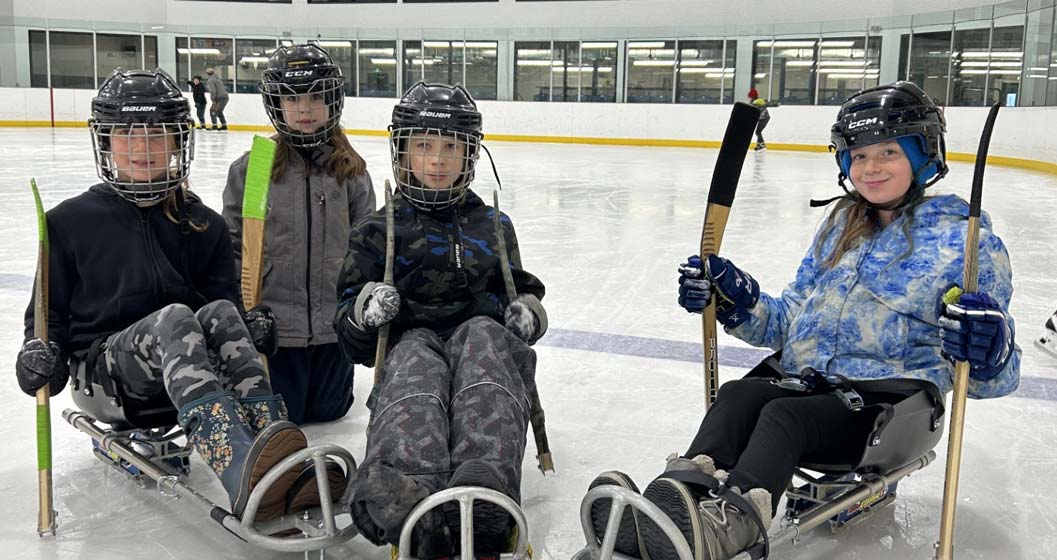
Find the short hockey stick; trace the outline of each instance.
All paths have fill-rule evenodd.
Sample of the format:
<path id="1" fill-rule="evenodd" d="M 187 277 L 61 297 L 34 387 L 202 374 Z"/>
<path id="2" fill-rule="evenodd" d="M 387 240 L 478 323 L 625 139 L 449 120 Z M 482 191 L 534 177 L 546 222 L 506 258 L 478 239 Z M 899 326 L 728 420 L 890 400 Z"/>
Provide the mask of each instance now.
<path id="1" fill-rule="evenodd" d="M 964 429 L 964 420 L 969 378 L 969 363 L 960 361 L 955 364 L 945 482 L 942 504 L 940 534 L 935 556 L 936 560 L 951 560 L 953 556 L 953 538 Z M 975 164 L 970 203 L 963 268 L 963 290 L 967 293 L 975 293 L 978 288 L 978 269 L 979 225 L 981 209 L 983 181 L 990 140 L 1000 106 L 997 102 L 991 108 L 982 131 Z M 954 288 L 943 297 L 946 303 L 955 303 L 963 291 Z"/>
<path id="2" fill-rule="evenodd" d="M 701 237 L 700 258 L 707 263 L 708 255 L 718 254 L 741 172 L 761 110 L 750 104 L 738 102 L 734 104 L 716 162 L 709 191 L 707 208 Z M 702 314 L 704 362 L 705 407 L 707 411 L 715 399 L 718 391 L 718 356 L 715 294 Z"/>
<path id="3" fill-rule="evenodd" d="M 395 210 L 392 205 L 392 190 L 388 178 L 385 182 L 386 241 L 386 256 L 383 282 L 388 285 L 393 286 L 393 263 L 395 256 L 395 219 L 394 214 Z M 384 362 L 388 348 L 390 325 L 387 323 L 379 328 L 378 333 L 374 365 L 374 385 L 378 386 L 384 379 Z"/>
<path id="4" fill-rule="evenodd" d="M 242 254 L 241 287 L 244 308 L 249 310 L 259 305 L 261 300 L 264 242 L 269 190 L 276 147 L 275 141 L 261 136 L 254 136 L 245 179 L 242 212 Z M 261 358 L 267 370 L 267 357 L 262 354 Z"/>
<path id="5" fill-rule="evenodd" d="M 45 384 L 36 392 L 36 419 L 39 496 L 38 536 L 42 537 L 49 533 L 54 536 L 56 527 L 53 498 L 52 458 L 50 415 L 50 384 Z M 46 217 L 35 180 L 31 179 L 30 183 L 35 202 L 38 226 L 39 244 L 36 277 L 36 290 L 34 296 L 34 337 L 48 342 L 49 310 L 48 298 L 49 294 L 48 274 L 49 270 L 49 242 Z"/>
<path id="6" fill-rule="evenodd" d="M 534 386 L 531 390 L 532 401 L 531 405 L 530 420 L 537 448 L 538 467 L 543 474 L 554 471 L 553 459 L 549 447 L 549 441 L 546 431 L 545 416 L 538 393 L 538 388 Z M 517 296 L 516 288 L 510 266 L 505 239 L 505 235 L 501 222 L 501 215 L 499 207 L 498 192 L 493 191 L 493 205 L 494 213 L 493 220 L 497 238 L 497 242 L 501 268 L 508 302 L 512 302 Z"/>

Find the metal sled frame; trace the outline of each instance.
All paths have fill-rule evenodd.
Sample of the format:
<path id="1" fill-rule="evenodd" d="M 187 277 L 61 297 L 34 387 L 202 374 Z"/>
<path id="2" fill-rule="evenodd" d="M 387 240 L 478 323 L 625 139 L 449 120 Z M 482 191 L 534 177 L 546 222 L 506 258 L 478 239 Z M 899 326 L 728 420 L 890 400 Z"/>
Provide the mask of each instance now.
<path id="1" fill-rule="evenodd" d="M 588 492 L 581 504 L 581 518 L 587 545 L 573 556 L 573 560 L 631 560 L 628 556 L 613 552 L 622 515 L 625 507 L 630 507 L 645 515 L 661 528 L 675 546 L 679 560 L 693 560 L 693 555 L 687 542 L 673 522 L 662 512 L 640 495 L 614 485 L 603 485 L 595 488 Z M 775 547 L 790 541 L 795 546 L 801 535 L 821 525 L 848 508 L 883 490 L 932 462 L 936 456 L 935 451 L 931 451 L 909 464 L 882 475 L 868 476 L 856 482 L 845 484 L 850 488 L 828 500 L 813 500 L 819 503 L 797 516 L 785 516 L 780 527 L 769 535 L 772 556 Z M 612 502 L 606 533 L 600 546 L 591 520 L 590 511 L 595 501 L 609 498 Z M 733 560 L 755 560 L 760 558 L 746 551 L 736 556 Z M 811 484 L 819 482 L 800 473 Z M 805 498 L 805 494 L 797 492 L 792 497 Z"/>
<path id="2" fill-rule="evenodd" d="M 474 501 L 485 501 L 498 505 L 511 514 L 518 528 L 518 534 L 514 552 L 500 555 L 501 559 L 530 560 L 528 545 L 529 538 L 527 521 L 522 510 L 514 500 L 499 492 L 481 487 L 458 487 L 444 490 L 428 497 L 418 504 L 410 513 L 404 523 L 399 540 L 399 560 L 415 560 L 411 555 L 412 546 L 411 542 L 413 528 L 426 513 L 448 502 L 458 502 L 460 506 L 460 523 L 461 531 L 459 559 L 471 560 L 475 558 L 473 544 L 473 522 L 472 515 Z"/>
<path id="3" fill-rule="evenodd" d="M 148 458 L 131 449 L 130 433 L 148 433 L 149 429 L 118 432 L 99 427 L 90 416 L 72 409 L 65 409 L 62 416 L 67 422 L 99 443 L 99 452 L 106 454 L 105 460 L 112 461 L 116 457 L 138 469 L 142 475 L 156 483 L 159 492 L 176 499 L 186 498 L 209 513 L 210 517 L 233 535 L 253 545 L 281 552 L 307 552 L 339 545 L 355 537 L 357 533 L 352 522 L 339 529 L 335 516 L 347 509 L 341 496 L 336 504 L 331 496 L 326 467 L 327 457 L 342 460 L 350 479 L 356 468 L 356 462 L 348 451 L 336 445 L 319 445 L 302 450 L 287 457 L 267 472 L 251 493 L 242 520 L 203 496 L 188 484 L 182 472 L 161 460 L 167 457 Z M 257 525 L 252 521 L 267 490 L 286 472 L 298 467 L 309 458 L 313 461 L 322 506 L 296 514 L 289 514 Z M 298 529 L 302 534 L 288 538 L 269 536 L 287 529 Z M 177 432 L 166 436 L 160 443 L 174 445 L 171 441 L 182 434 Z"/>

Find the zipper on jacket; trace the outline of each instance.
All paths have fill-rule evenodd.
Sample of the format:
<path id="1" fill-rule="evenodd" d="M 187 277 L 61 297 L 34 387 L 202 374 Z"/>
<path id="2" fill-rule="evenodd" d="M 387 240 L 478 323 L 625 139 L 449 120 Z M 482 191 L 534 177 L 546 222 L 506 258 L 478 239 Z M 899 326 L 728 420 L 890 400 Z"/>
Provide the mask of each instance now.
<path id="1" fill-rule="evenodd" d="M 152 275 L 152 288 L 155 304 L 159 303 L 160 297 L 160 273 L 153 245 L 153 237 L 149 222 L 150 210 L 140 210 L 140 223 L 147 254 L 148 260 L 150 262 Z"/>
<path id="2" fill-rule="evenodd" d="M 311 202 L 311 194 L 310 171 L 306 168 L 305 183 L 305 201 L 306 217 L 307 221 L 306 226 L 306 257 L 305 280 L 306 307 L 305 308 L 307 329 L 310 341 L 313 335 L 311 305 L 311 288 L 312 248 L 312 218 L 313 206 Z M 305 163 L 306 167 L 309 165 L 307 161 Z"/>

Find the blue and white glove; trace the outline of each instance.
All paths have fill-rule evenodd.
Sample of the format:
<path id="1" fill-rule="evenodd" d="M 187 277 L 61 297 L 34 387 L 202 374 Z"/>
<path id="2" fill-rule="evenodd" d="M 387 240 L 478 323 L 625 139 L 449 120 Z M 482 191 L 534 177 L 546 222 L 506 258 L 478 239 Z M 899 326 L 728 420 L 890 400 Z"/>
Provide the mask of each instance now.
<path id="1" fill-rule="evenodd" d="M 708 304 L 714 292 L 717 299 L 717 319 L 726 327 L 735 328 L 749 319 L 749 310 L 755 306 L 759 298 L 759 285 L 750 275 L 739 269 L 726 259 L 710 254 L 706 265 L 699 256 L 693 255 L 679 267 L 679 305 L 689 312 L 701 313 Z"/>
<path id="2" fill-rule="evenodd" d="M 353 314 L 349 319 L 359 330 L 371 330 L 376 329 L 392 321 L 399 313 L 401 302 L 400 294 L 395 287 L 384 283 L 374 282 L 368 282 L 361 290 L 353 306 Z"/>
<path id="3" fill-rule="evenodd" d="M 1001 307 L 992 297 L 982 293 L 962 293 L 954 303 L 944 303 L 939 321 L 942 341 L 942 353 L 953 361 L 967 361 L 970 365 L 970 378 L 979 381 L 989 381 L 999 374 L 1007 364 L 1013 352 L 1014 342 L 1014 332 Z M 954 298 L 945 296 L 946 301 Z"/>

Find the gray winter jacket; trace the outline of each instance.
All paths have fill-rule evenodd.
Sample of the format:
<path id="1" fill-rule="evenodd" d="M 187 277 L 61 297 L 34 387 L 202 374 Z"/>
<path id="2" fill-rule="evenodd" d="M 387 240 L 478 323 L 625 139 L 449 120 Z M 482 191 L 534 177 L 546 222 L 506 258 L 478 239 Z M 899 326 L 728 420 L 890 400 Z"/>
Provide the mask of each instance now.
<path id="1" fill-rule="evenodd" d="M 207 79 L 206 86 L 212 101 L 215 101 L 228 98 L 228 93 L 224 81 L 219 78 L 215 73 Z"/>
<path id="2" fill-rule="evenodd" d="M 335 343 L 337 339 L 332 323 L 337 303 L 336 285 L 347 249 L 352 225 L 375 210 L 375 198 L 371 178 L 366 172 L 341 184 L 326 173 L 325 164 L 333 150 L 328 144 L 318 148 L 316 162 L 306 176 L 304 160 L 293 150 L 287 170 L 282 179 L 271 183 L 265 230 L 262 301 L 275 312 L 280 346 L 295 347 Z M 241 209 L 249 153 L 231 163 L 223 196 L 223 216 L 232 235 L 237 272 L 241 275 L 242 227 Z"/>

